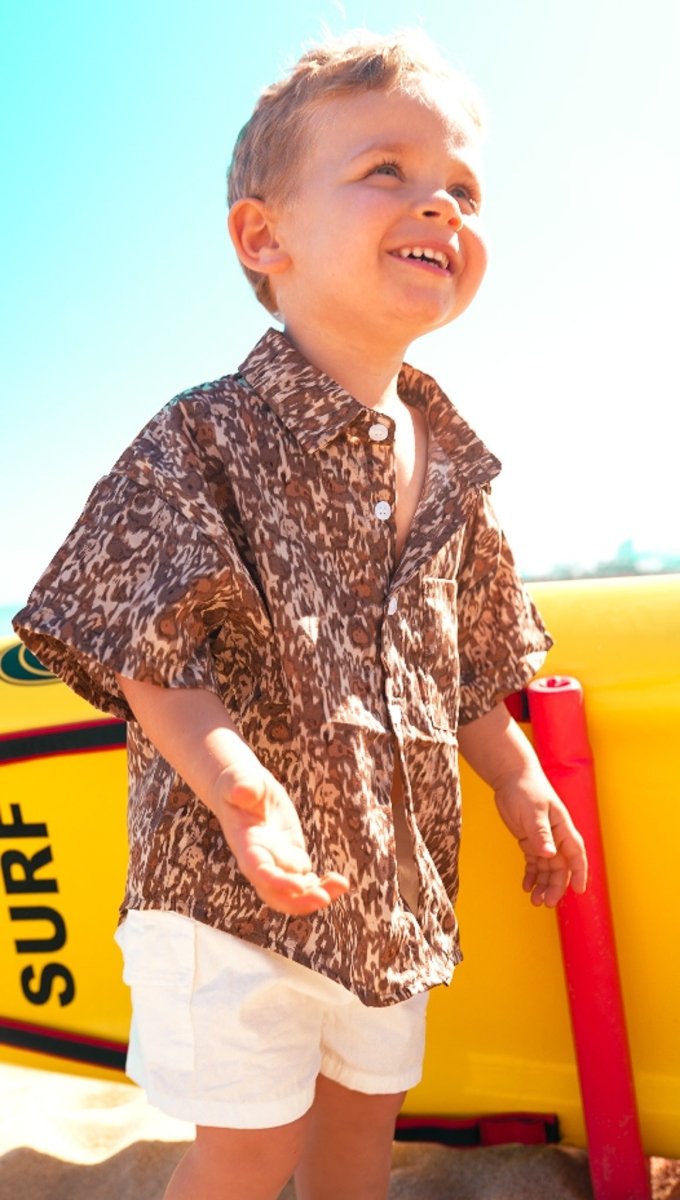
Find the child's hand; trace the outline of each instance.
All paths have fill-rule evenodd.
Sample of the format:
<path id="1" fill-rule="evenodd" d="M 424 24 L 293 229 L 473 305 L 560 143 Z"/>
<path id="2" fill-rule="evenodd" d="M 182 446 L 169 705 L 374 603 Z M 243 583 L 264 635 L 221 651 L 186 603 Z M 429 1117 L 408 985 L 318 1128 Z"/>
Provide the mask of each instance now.
<path id="1" fill-rule="evenodd" d="M 213 809 L 218 817 L 225 837 L 236 859 L 240 870 L 266 904 L 277 911 L 297 915 L 305 915 L 325 907 L 348 890 L 349 884 L 345 877 L 333 872 L 320 877 L 312 871 L 296 810 L 285 789 L 259 762 L 245 745 L 243 752 L 220 776 Z"/>
<path id="2" fill-rule="evenodd" d="M 165 688 L 118 675 L 119 686 L 147 736 L 218 819 L 241 872 L 254 887 L 261 900 L 275 910 L 293 915 L 305 915 L 327 906 L 349 889 L 348 880 L 334 872 L 320 878 L 312 871 L 297 813 L 289 796 L 242 739 L 217 695 L 201 689 Z"/>
<path id="3" fill-rule="evenodd" d="M 476 772 L 493 788 L 499 813 L 509 830 L 518 840 L 526 860 L 523 887 L 530 894 L 533 904 L 554 907 L 570 885 L 577 894 L 585 891 L 587 880 L 587 860 L 584 844 L 565 806 L 550 784 L 531 745 L 509 714 L 504 704 L 499 702 L 491 711 L 460 728 L 459 742 L 462 753 Z"/>
<path id="4" fill-rule="evenodd" d="M 570 885 L 579 895 L 585 891 L 587 882 L 587 862 L 583 840 L 575 827 L 567 809 L 541 771 L 529 768 L 516 776 L 507 778 L 495 791 L 496 804 L 502 819 L 510 831 L 517 839 L 526 859 L 526 864 L 522 887 L 529 893 L 533 904 L 555 907 Z"/>

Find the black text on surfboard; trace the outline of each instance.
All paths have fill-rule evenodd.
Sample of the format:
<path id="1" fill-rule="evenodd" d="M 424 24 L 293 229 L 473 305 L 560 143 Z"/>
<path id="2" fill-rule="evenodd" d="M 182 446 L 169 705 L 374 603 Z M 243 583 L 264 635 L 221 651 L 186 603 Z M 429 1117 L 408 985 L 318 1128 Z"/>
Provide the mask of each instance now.
<path id="1" fill-rule="evenodd" d="M 48 844 L 30 853 L 31 847 L 18 849 L 14 846 L 0 853 L 0 864 L 6 896 L 10 899 L 9 914 L 12 923 L 38 923 L 40 936 L 16 936 L 15 943 L 17 954 L 56 954 L 63 948 L 67 941 L 66 925 L 61 913 L 51 904 L 33 903 L 35 897 L 58 893 L 57 879 L 43 876 L 43 871 L 52 861 L 52 850 Z M 75 996 L 75 982 L 69 968 L 59 962 L 51 961 L 40 965 L 38 975 L 33 965 L 28 965 L 21 970 L 20 979 L 22 992 L 30 1003 L 38 1006 L 47 1003 L 56 988 L 56 997 L 61 1007 L 71 1004 Z M 48 838 L 48 829 L 45 823 L 24 821 L 19 804 L 10 804 L 11 821 L 7 822 L 0 817 L 0 839 L 18 841 Z M 35 927 L 28 930 L 21 931 L 35 934 Z M 19 897 L 25 898 L 26 902 L 16 903 Z"/>

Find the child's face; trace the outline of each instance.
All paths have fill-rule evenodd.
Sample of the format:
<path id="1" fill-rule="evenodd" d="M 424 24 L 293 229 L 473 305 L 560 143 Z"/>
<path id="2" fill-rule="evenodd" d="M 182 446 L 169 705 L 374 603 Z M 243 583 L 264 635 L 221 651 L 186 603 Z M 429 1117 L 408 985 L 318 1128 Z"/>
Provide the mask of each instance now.
<path id="1" fill-rule="evenodd" d="M 449 323 L 468 306 L 480 285 L 486 265 L 486 252 L 478 212 L 481 198 L 479 137 L 463 109 L 445 108 L 424 88 L 422 96 L 373 91 L 327 101 L 314 119 L 310 143 L 300 167 L 292 201 L 275 216 L 275 238 L 286 256 L 286 268 L 273 279 L 280 311 L 290 332 L 318 328 L 337 337 L 369 340 L 375 354 L 381 346 L 402 352 L 413 338 Z"/>

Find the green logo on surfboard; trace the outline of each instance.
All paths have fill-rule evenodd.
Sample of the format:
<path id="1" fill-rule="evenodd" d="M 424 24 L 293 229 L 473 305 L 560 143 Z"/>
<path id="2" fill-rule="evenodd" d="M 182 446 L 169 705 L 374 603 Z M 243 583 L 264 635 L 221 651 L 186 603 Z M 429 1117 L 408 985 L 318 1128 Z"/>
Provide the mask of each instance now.
<path id="1" fill-rule="evenodd" d="M 21 642 L 7 647 L 0 655 L 0 680 L 11 684 L 30 685 L 56 683 L 56 679 Z"/>

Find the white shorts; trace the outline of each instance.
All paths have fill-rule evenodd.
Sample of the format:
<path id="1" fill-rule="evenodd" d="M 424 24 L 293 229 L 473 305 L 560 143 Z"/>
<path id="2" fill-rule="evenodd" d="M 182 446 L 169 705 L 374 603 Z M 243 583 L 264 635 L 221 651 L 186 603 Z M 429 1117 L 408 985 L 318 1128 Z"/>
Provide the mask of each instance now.
<path id="1" fill-rule="evenodd" d="M 421 1078 L 428 993 L 383 1008 L 367 1007 L 342 986 L 282 956 L 171 912 L 130 911 L 115 936 L 125 958 L 124 980 L 131 987 L 133 1014 L 126 1073 L 145 1089 L 149 1101 L 170 1116 L 201 1125 L 241 1128 L 267 1128 L 289 1123 L 304 1114 L 312 1104 L 319 1073 L 351 1090 L 372 1094 L 393 1094 L 414 1086 Z"/>

